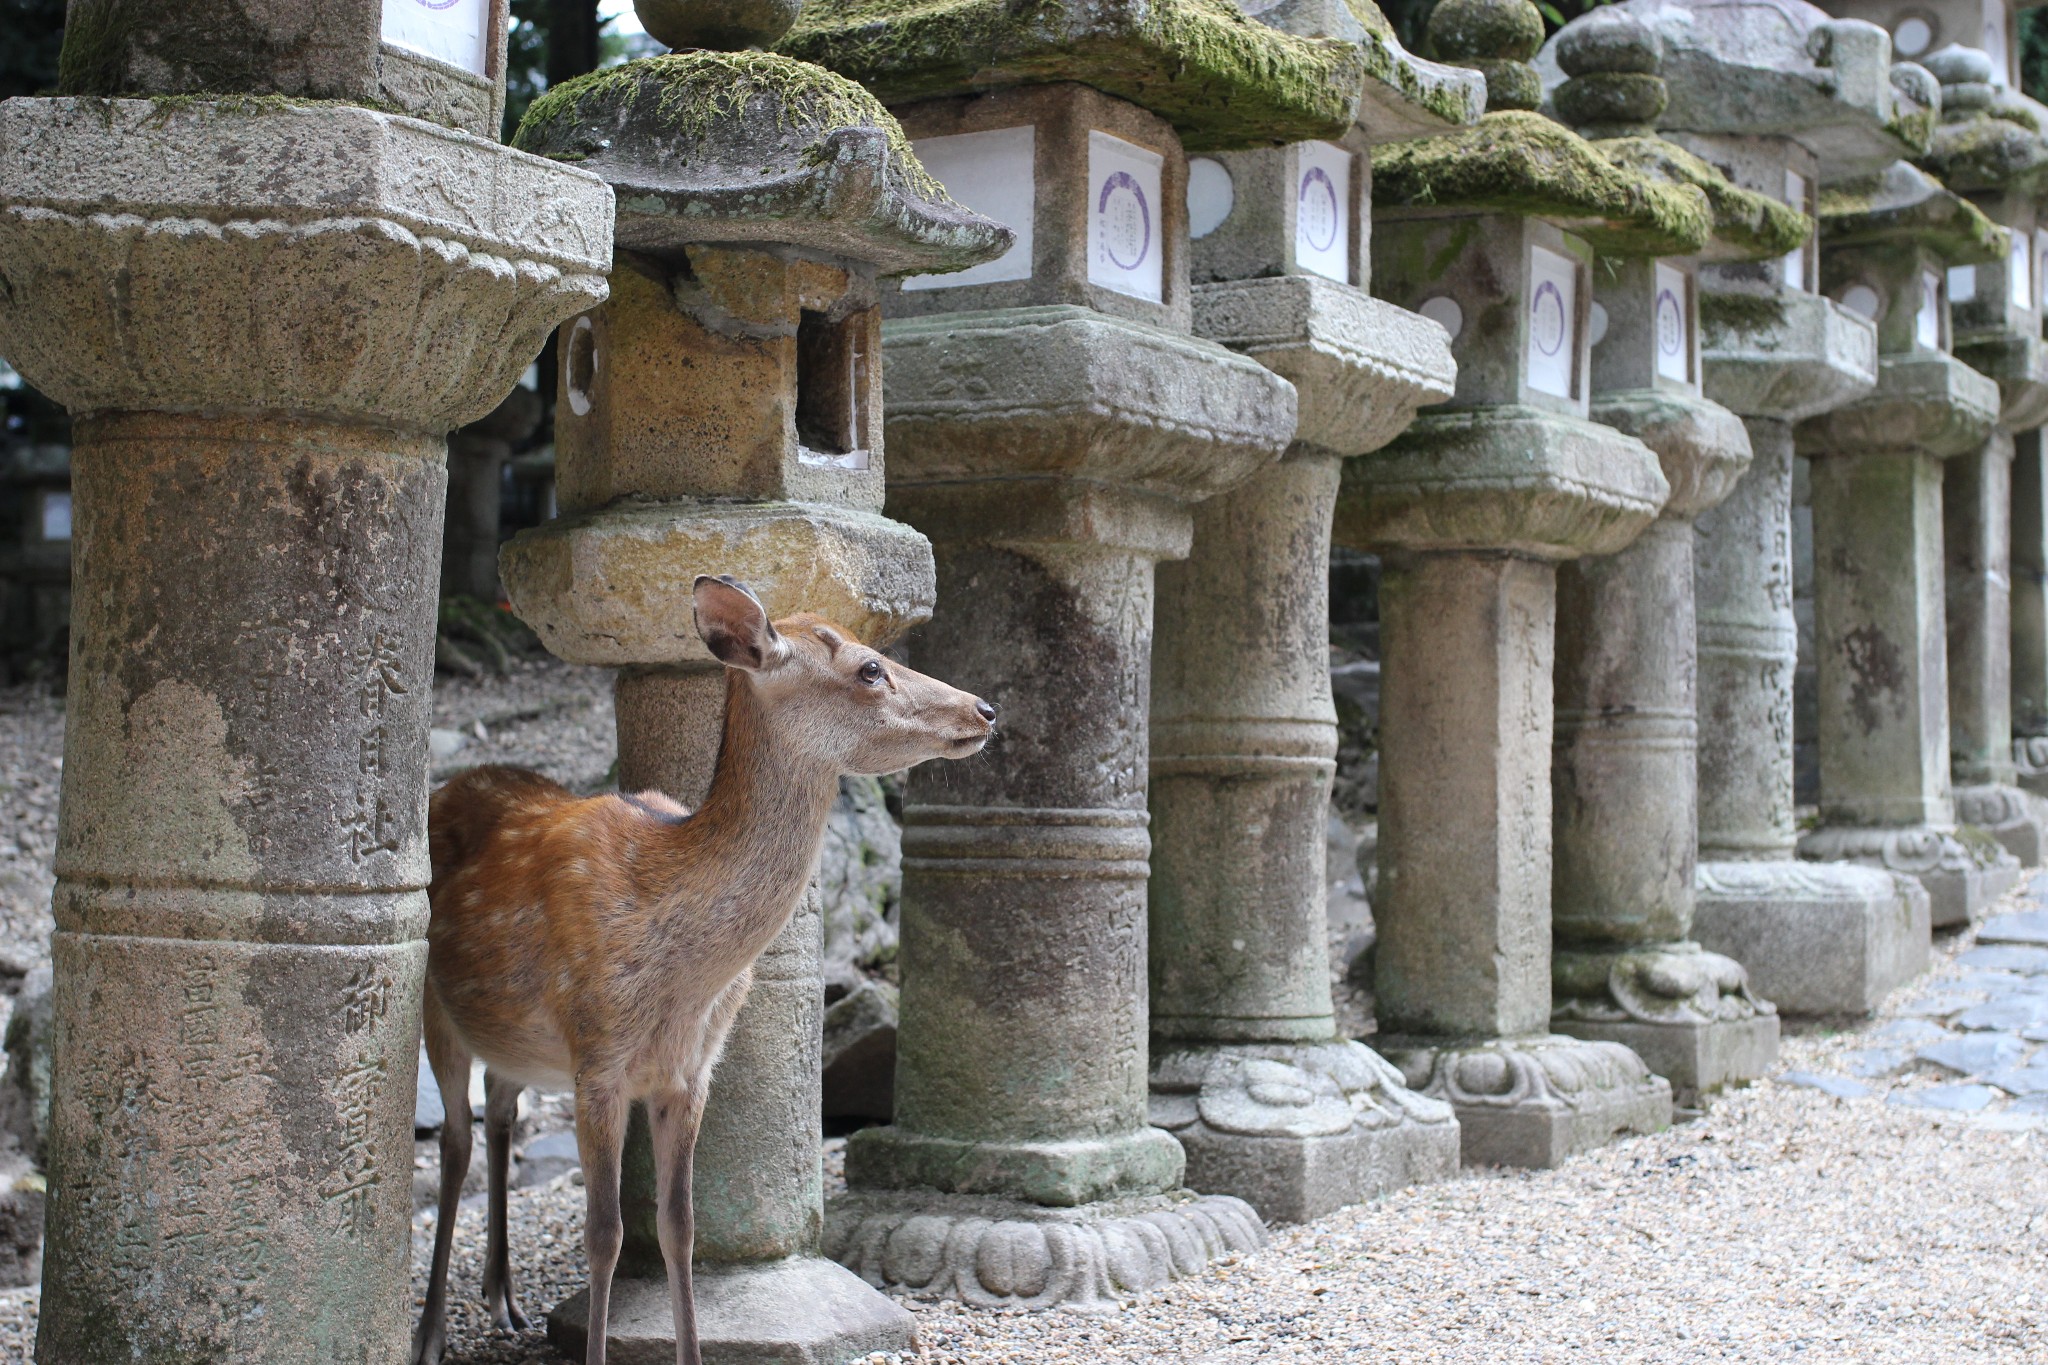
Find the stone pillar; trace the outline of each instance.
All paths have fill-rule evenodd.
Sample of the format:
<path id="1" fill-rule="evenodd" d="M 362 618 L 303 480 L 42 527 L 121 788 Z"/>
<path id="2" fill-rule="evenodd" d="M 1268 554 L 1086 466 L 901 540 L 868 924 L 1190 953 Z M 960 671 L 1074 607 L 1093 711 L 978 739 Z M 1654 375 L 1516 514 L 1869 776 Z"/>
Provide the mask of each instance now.
<path id="1" fill-rule="evenodd" d="M 562 86 L 521 125 L 520 144 L 557 156 L 575 148 L 619 193 L 617 287 L 610 302 L 565 328 L 557 425 L 559 519 L 509 541 L 501 565 L 514 607 L 559 657 L 624 667 L 616 686 L 621 789 L 657 788 L 691 805 L 708 789 L 722 734 L 724 673 L 690 628 L 695 576 L 724 573 L 746 580 L 776 617 L 812 610 L 878 644 L 928 616 L 934 598 L 929 544 L 913 529 L 885 518 L 877 271 L 961 268 L 1002 251 L 1008 232 L 952 203 L 928 183 L 887 112 L 853 83 L 793 59 L 693 51 L 642 60 Z M 707 1362 L 797 1361 L 825 1365 L 913 1345 L 910 1315 L 821 1254 L 821 923 L 814 889 L 762 958 L 715 1075 L 695 1158 L 696 1310 Z M 613 1358 L 672 1359 L 676 1334 L 656 1223 L 656 1183 L 644 1117 L 634 1119 L 621 1184 L 627 1236 L 607 1322 Z M 586 1350 L 587 1298 L 581 1292 L 549 1314 L 550 1339 L 571 1356 Z M 651 6 L 655 35 L 684 46 L 699 36 Z"/>
<path id="2" fill-rule="evenodd" d="M 427 910 L 427 739 L 446 432 L 492 410 L 560 318 L 603 297 L 610 195 L 598 179 L 435 124 L 341 103 L 61 98 L 0 104 L 0 353 L 74 414 L 74 622 L 55 914 L 55 1025 L 47 1245 L 37 1358 L 55 1365 L 241 1360 L 300 1365 L 403 1360 L 410 1334 L 411 1129 Z M 258 50 L 237 19 L 201 31 L 186 7 L 165 7 L 147 22 L 168 71 L 193 44 Z M 93 74 L 114 79 L 130 50 L 117 36 Z M 279 6 L 274 24 L 311 23 L 313 6 Z M 245 74 L 259 92 L 278 90 L 253 56 Z M 371 19 L 322 13 L 335 29 Z"/>
<path id="3" fill-rule="evenodd" d="M 1553 1035 L 1551 757 L 1557 563 L 1620 549 L 1652 523 L 1671 490 L 1643 442 L 1587 420 L 1594 252 L 1627 243 L 1652 253 L 1690 254 L 1704 243 L 1692 195 L 1623 170 L 1574 133 L 1524 111 L 1537 101 L 1536 74 L 1525 65 L 1543 37 L 1534 7 L 1491 0 L 1454 0 L 1433 12 L 1430 32 L 1440 51 L 1487 74 L 1489 112 L 1473 130 L 1382 150 L 1375 166 L 1374 282 L 1386 298 L 1444 325 L 1458 365 L 1457 393 L 1444 411 L 1425 414 L 1381 452 L 1346 464 L 1336 517 L 1337 543 L 1379 551 L 1382 664 L 1377 991 L 1381 1043 L 1415 1087 L 1455 1108 L 1465 1163 L 1551 1166 L 1623 1134 L 1668 1124 L 1672 1089 L 1623 1044 Z M 1557 225 L 1586 223 L 1591 199 L 1639 204 L 1642 218 L 1603 219 L 1592 242 Z M 1498 175 L 1455 196 L 1460 166 L 1494 166 Z"/>
<path id="4" fill-rule="evenodd" d="M 913 772 L 906 787 L 895 1123 L 855 1133 L 847 1150 L 848 1198 L 829 1211 L 828 1248 L 870 1281 L 987 1306 L 1100 1306 L 1261 1243 L 1258 1215 L 1238 1198 L 1186 1194 L 1181 1144 L 1149 1121 L 1147 1029 L 1148 723 L 1156 563 L 1189 553 L 1191 503 L 1236 484 L 1284 450 L 1296 426 L 1293 388 L 1253 361 L 1189 335 L 1185 159 L 1174 127 L 1134 105 L 1077 85 L 1053 85 L 908 106 L 899 111 L 918 148 L 1025 147 L 1023 164 L 1001 169 L 1037 192 L 1024 200 L 1037 255 L 1021 282 L 904 287 L 885 298 L 892 478 L 888 508 L 933 538 L 941 601 L 957 604 L 912 639 L 915 663 L 944 677 L 1004 678 L 1002 739 L 987 760 Z M 1136 202 L 1158 206 L 1123 221 L 1114 261 L 1165 259 L 1157 289 L 1090 265 L 1090 235 L 1116 231 L 1115 212 Z M 1122 169 L 1151 164 L 1156 181 Z"/>
<path id="5" fill-rule="evenodd" d="M 1878 320 L 1879 380 L 1874 394 L 1802 422 L 1795 437 L 1811 460 L 1816 570 L 1815 599 L 1822 827 L 1800 839 L 1801 857 L 1860 862 L 1912 875 L 1928 890 L 1934 925 L 1966 923 L 2017 876 L 2016 862 L 1985 834 L 1958 841 L 1950 789 L 1940 461 L 1981 447 L 2000 409 L 1998 385 L 1950 356 L 1945 266 L 2003 257 L 2005 235 L 1972 207 L 1904 164 L 1852 187 L 1857 210 L 1823 216 L 1823 283 L 1836 298 L 1868 303 Z"/>
<path id="6" fill-rule="evenodd" d="M 531 435 L 541 419 L 541 401 L 536 391 L 519 386 L 487 417 L 452 433 L 449 440 L 449 491 L 439 587 L 444 594 L 464 594 L 494 605 L 499 599 L 498 554 L 503 494 L 503 470 L 515 444 Z"/>
<path id="7" fill-rule="evenodd" d="M 2015 735 L 2013 753 L 2019 785 L 2035 795 L 2048 795 L 2048 448 L 2040 428 L 2015 434 L 2015 456 L 2011 464 L 2010 578 L 2011 594 L 2011 716 Z"/>
<path id="8" fill-rule="evenodd" d="M 2002 257 L 1948 273 L 1955 356 L 1999 384 L 1999 425 L 1980 446 L 1945 462 L 1943 490 L 1951 766 L 1957 817 L 1965 825 L 1985 829 L 2024 865 L 2040 865 L 2048 852 L 2048 805 L 2018 786 L 2013 739 L 2012 537 L 2015 512 L 2012 490 L 2017 433 L 2034 431 L 2048 415 L 2048 343 L 2044 343 L 2036 238 L 2041 226 L 2034 188 L 2048 172 L 2048 142 L 2040 131 L 2047 109 L 2013 92 L 1993 92 L 1994 61 L 1985 52 L 1949 45 L 1927 57 L 1926 65 L 1943 83 L 1943 118 L 1923 165 L 2010 232 Z"/>
<path id="9" fill-rule="evenodd" d="M 1562 1034 L 1625 1043 L 1671 1083 L 1679 1104 L 1697 1105 L 1721 1086 L 1766 1075 L 1777 1057 L 1775 1010 L 1750 992 L 1742 965 L 1691 940 L 1697 843 L 1697 735 L 1692 522 L 1725 497 L 1750 461 L 1749 439 L 1736 414 L 1701 396 L 1696 261 L 1611 254 L 1595 267 L 1595 297 L 1606 324 L 1592 350 L 1591 417 L 1640 439 L 1656 454 L 1672 492 L 1655 522 L 1616 555 L 1570 561 L 1559 568 L 1555 749 L 1554 1028 Z M 1642 20 L 1608 7 L 1562 29 L 1554 44 L 1567 79 L 1554 92 L 1556 107 L 1617 159 L 1659 154 L 1681 183 L 1697 183 L 1712 170 L 1654 134 L 1667 99 L 1658 41 Z M 1804 213 L 1723 180 L 1714 185 L 1712 252 L 1720 259 L 1767 258 L 1804 243 L 1814 226 Z"/>
<path id="10" fill-rule="evenodd" d="M 1343 459 L 1379 447 L 1406 425 L 1418 404 L 1449 397 L 1455 370 L 1440 328 L 1366 295 L 1370 169 L 1367 130 L 1357 128 L 1345 141 L 1229 154 L 1199 168 L 1233 186 L 1230 213 L 1194 243 L 1196 332 L 1250 355 L 1297 386 L 1302 418 L 1284 460 L 1196 508 L 1191 557 L 1161 566 L 1152 684 L 1152 877 L 1149 888 L 1153 1121 L 1181 1139 L 1191 1189 L 1242 1196 L 1268 1218 L 1297 1223 L 1416 1181 L 1444 1178 L 1457 1170 L 1458 1133 L 1448 1105 L 1407 1092 L 1398 1071 L 1364 1045 L 1338 1036 L 1331 996 L 1327 907 L 1327 821 L 1338 736 L 1329 679 L 1328 534 Z"/>

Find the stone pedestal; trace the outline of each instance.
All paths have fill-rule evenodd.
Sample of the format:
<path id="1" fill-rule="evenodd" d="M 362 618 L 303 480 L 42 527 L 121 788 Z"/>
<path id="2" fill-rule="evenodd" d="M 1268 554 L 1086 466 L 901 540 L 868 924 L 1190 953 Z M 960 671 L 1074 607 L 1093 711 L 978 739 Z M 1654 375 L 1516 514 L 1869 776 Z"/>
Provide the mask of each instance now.
<path id="1" fill-rule="evenodd" d="M 1671 1087 L 1623 1045 L 1547 1035 L 1551 1019 L 1551 742 L 1556 560 L 1574 553 L 1616 550 L 1653 518 L 1668 491 L 1651 454 L 1633 439 L 1576 418 L 1532 408 L 1494 407 L 1423 417 L 1386 452 L 1348 465 L 1336 524 L 1339 543 L 1381 547 L 1382 739 L 1376 986 L 1382 1045 L 1414 1088 L 1451 1104 L 1460 1123 L 1465 1163 L 1550 1166 L 1623 1133 L 1653 1131 L 1670 1121 Z"/>
<path id="2" fill-rule="evenodd" d="M 1572 1036 L 1624 1043 L 1672 1085 L 1677 1102 L 1692 1106 L 1721 1086 L 1766 1075 L 1777 1057 L 1775 1008 L 1752 993 L 1741 964 L 1692 942 L 1697 836 L 1693 519 L 1723 498 L 1748 464 L 1749 442 L 1739 420 L 1725 409 L 1682 391 L 1627 390 L 1594 399 L 1593 416 L 1640 437 L 1656 451 L 1673 492 L 1661 515 L 1636 541 L 1612 556 L 1568 562 L 1559 571 L 1555 752 L 1556 851 L 1552 911 L 1555 942 L 1553 1029 Z"/>
<path id="3" fill-rule="evenodd" d="M 514 444 L 530 436 L 542 417 L 539 394 L 519 386 L 488 416 L 449 435 L 449 490 L 443 544 L 440 587 L 443 593 L 464 594 L 494 605 L 499 599 L 498 555 L 503 497 L 503 473 Z"/>
<path id="4" fill-rule="evenodd" d="M 604 296 L 610 194 L 594 177 L 440 127 L 352 106 L 52 99 L 0 104 L 0 353 L 74 413 L 74 623 L 58 876 L 48 1235 L 37 1357 L 54 1365 L 251 1360 L 307 1365 L 404 1359 L 410 1332 L 411 1131 L 427 909 L 426 764 L 445 432 L 492 410 L 560 318 Z"/>
<path id="5" fill-rule="evenodd" d="M 725 673 L 694 632 L 691 586 L 700 573 L 744 579 L 774 619 L 812 611 L 882 647 L 928 616 L 934 599 L 930 546 L 914 529 L 880 515 L 885 479 L 877 273 L 959 268 L 1001 253 L 1010 234 L 937 193 L 881 107 L 852 83 L 792 60 L 695 51 L 643 60 L 560 89 L 521 125 L 521 142 L 558 153 L 575 148 L 620 192 L 620 257 L 613 300 L 563 331 L 557 434 L 559 519 L 513 539 L 501 562 L 514 607 L 558 657 L 625 667 L 615 686 L 622 790 L 658 789 L 691 806 L 708 790 L 723 734 Z M 830 1365 L 915 1346 L 910 1314 L 822 1254 L 821 1080 L 822 930 L 815 886 L 762 957 L 715 1072 L 696 1148 L 693 1185 L 697 1332 L 709 1365 Z M 621 1176 L 625 1239 L 605 1330 L 612 1361 L 672 1361 L 678 1345 L 657 1221 L 657 1181 L 646 1122 L 636 1106 Z M 579 1356 L 587 1346 L 588 1298 L 581 1293 L 549 1313 L 550 1340 Z"/>
<path id="6" fill-rule="evenodd" d="M 1792 614 L 1790 531 L 1793 447 L 1790 423 L 1769 417 L 1750 417 L 1753 463 L 1727 500 L 1698 519 L 1695 548 L 1700 690 L 1699 811 L 1700 862 L 1696 874 L 1695 937 L 1705 948 L 1736 958 L 1748 968 L 1753 988 L 1785 1012 L 1812 1015 L 1869 1013 L 1896 986 L 1925 969 L 1929 947 L 1929 899 L 1917 882 L 1860 866 L 1793 861 L 1792 686 L 1797 641 Z M 1825 299 L 1797 295 L 1801 307 L 1816 312 L 1831 308 Z M 1745 362 L 1738 352 L 1725 359 L 1737 381 Z M 1707 374 L 1712 386 L 1718 363 L 1710 358 Z"/>
<path id="7" fill-rule="evenodd" d="M 1257 1214 L 1236 1198 L 1185 1193 L 1181 1144 L 1149 1121 L 1147 1107 L 1147 718 L 1156 562 L 1189 553 L 1191 501 L 1235 484 L 1283 449 L 1294 428 L 1293 391 L 1265 368 L 1210 343 L 1074 306 L 948 314 L 889 323 L 884 336 L 890 378 L 891 508 L 933 539 L 941 600 L 958 603 L 912 641 L 917 666 L 946 677 L 1019 679 L 1003 693 L 1003 737 L 985 760 L 917 771 L 907 782 L 895 1124 L 856 1133 L 848 1146 L 849 1198 L 830 1209 L 827 1251 L 873 1282 L 985 1304 L 1080 1306 L 1149 1289 L 1263 1239 Z"/>
<path id="8" fill-rule="evenodd" d="M 1858 862 L 1914 876 L 1928 892 L 1935 926 L 1967 923 L 2017 878 L 2016 862 L 1985 835 L 1959 842 L 1950 790 L 1943 568 L 1941 460 L 1979 446 L 1997 415 L 1997 389 L 1994 383 L 1938 350 L 1884 356 L 1876 394 L 1803 424 L 1799 437 L 1813 464 L 1822 826 L 1799 841 L 1801 857 Z"/>
<path id="9" fill-rule="evenodd" d="M 1296 440 L 1281 463 L 1196 507 L 1191 557 L 1160 566 L 1152 683 L 1151 1120 L 1181 1139 L 1190 1188 L 1244 1197 L 1266 1218 L 1297 1222 L 1457 1169 L 1458 1134 L 1448 1106 L 1407 1092 L 1397 1071 L 1362 1044 L 1338 1037 L 1330 994 L 1326 854 L 1329 790 L 1338 740 L 1328 674 L 1328 532 L 1343 456 L 1376 448 L 1408 422 L 1418 403 L 1450 396 L 1453 367 L 1439 329 L 1336 281 L 1297 274 L 1195 287 L 1197 331 L 1249 354 L 1296 385 L 1303 409 Z"/>
<path id="10" fill-rule="evenodd" d="M 2048 854 L 2048 802 L 2018 787 L 2012 733 L 2010 529 L 2014 437 L 2001 427 L 1977 449 L 1945 462 L 1943 500 L 1951 768 L 1956 819 L 1987 832 L 2024 866 L 2040 866 Z"/>
<path id="11" fill-rule="evenodd" d="M 2011 714 L 2014 733 L 2013 756 L 2018 784 L 2034 795 L 2048 795 L 2048 448 L 2040 428 L 2016 434 L 2011 469 L 2010 572 L 2011 600 Z"/>

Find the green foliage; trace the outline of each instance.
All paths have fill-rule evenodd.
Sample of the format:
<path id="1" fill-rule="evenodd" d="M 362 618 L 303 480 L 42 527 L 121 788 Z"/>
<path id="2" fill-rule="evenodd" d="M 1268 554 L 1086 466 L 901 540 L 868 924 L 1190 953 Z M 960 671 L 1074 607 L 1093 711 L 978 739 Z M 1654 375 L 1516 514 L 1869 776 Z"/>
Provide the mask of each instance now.
<path id="1" fill-rule="evenodd" d="M 7 36 L 0 44 L 0 99 L 43 94 L 55 89 L 66 9 L 65 0 L 0 0 L 0 33 Z"/>
<path id="2" fill-rule="evenodd" d="M 2020 46 L 2021 81 L 2023 92 L 2034 99 L 2048 102 L 2048 12 L 2038 8 L 2021 9 L 2018 19 Z"/>

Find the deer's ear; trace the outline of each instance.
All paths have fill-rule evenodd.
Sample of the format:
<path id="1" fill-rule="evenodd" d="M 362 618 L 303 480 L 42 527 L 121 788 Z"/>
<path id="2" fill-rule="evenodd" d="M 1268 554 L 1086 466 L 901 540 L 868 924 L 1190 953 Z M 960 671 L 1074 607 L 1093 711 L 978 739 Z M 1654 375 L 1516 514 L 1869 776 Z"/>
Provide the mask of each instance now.
<path id="1" fill-rule="evenodd" d="M 694 585 L 694 620 L 698 633 L 712 654 L 726 665 L 751 671 L 762 671 L 782 661 L 789 648 L 770 621 L 761 603 L 748 589 L 729 577 L 698 576 Z"/>

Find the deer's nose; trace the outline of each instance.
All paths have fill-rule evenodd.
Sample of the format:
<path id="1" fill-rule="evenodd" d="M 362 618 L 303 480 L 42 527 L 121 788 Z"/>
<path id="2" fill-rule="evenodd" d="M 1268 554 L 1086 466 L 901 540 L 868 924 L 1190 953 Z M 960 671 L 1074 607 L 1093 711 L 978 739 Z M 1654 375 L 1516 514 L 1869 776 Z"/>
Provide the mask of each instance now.
<path id="1" fill-rule="evenodd" d="M 977 712 L 983 720 L 992 724 L 997 714 L 997 707 L 989 701 L 976 699 L 975 708 Z"/>

